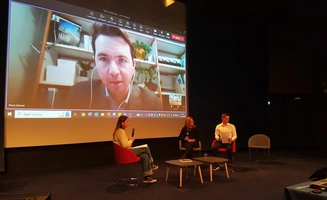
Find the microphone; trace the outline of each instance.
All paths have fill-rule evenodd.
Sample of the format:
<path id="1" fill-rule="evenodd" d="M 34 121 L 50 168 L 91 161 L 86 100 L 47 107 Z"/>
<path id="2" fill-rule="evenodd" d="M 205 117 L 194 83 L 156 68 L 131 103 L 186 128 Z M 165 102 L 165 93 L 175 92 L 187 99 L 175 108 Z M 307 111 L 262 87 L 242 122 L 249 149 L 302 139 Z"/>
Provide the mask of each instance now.
<path id="1" fill-rule="evenodd" d="M 135 129 L 133 127 L 132 132 L 132 137 L 134 137 L 134 135 Z"/>

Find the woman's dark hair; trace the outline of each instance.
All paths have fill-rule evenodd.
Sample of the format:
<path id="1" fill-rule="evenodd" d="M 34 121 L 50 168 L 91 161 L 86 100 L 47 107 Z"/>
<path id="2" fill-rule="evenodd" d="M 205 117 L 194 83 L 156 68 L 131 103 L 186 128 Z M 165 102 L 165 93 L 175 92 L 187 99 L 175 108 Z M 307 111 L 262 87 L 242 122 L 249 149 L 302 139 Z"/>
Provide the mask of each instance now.
<path id="1" fill-rule="evenodd" d="M 124 115 L 122 115 L 118 118 L 117 122 L 116 127 L 113 133 L 118 129 L 121 128 L 123 129 L 122 124 L 124 122 L 128 119 L 128 117 Z"/>

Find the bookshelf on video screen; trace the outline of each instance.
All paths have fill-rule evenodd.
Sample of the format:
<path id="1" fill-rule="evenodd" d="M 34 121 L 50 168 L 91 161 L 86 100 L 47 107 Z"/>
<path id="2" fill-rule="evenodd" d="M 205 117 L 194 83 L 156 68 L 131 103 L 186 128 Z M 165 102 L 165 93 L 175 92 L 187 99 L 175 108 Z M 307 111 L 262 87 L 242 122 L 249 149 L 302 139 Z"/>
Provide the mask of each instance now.
<path id="1" fill-rule="evenodd" d="M 131 133 L 132 128 L 135 128 L 135 137 L 139 139 L 177 137 L 188 113 L 186 47 L 186 38 L 184 30 L 175 30 L 167 25 L 163 29 L 162 22 L 158 22 L 158 16 L 145 15 L 137 12 L 132 8 L 119 9 L 123 4 L 118 0 L 114 0 L 106 5 L 89 6 L 81 5 L 74 5 L 68 1 L 16 0 L 10 0 L 9 4 L 8 29 L 5 110 L 5 148 L 111 141 L 113 131 L 116 125 L 117 119 L 120 115 L 126 115 L 131 118 L 127 133 Z M 166 9 L 160 0 L 156 6 L 151 3 L 152 13 L 161 12 L 161 17 L 170 17 L 172 10 L 177 13 L 178 19 L 185 23 L 185 4 L 177 2 Z M 134 10 L 134 14 L 125 12 Z M 130 5 L 135 7 L 135 3 Z"/>

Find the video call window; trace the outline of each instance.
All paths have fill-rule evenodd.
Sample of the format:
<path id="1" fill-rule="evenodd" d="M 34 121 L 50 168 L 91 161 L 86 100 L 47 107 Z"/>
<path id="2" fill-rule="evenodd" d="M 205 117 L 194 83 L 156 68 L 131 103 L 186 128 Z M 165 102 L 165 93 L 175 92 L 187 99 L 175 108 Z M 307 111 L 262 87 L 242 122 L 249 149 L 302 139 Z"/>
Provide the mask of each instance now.
<path id="1" fill-rule="evenodd" d="M 8 26 L 6 72 L 5 114 L 4 147 L 9 148 L 102 142 L 112 140 L 112 132 L 120 115 L 125 115 L 131 118 L 131 128 L 125 131 L 130 134 L 133 128 L 138 139 L 177 137 L 188 113 L 187 98 L 187 88 L 186 39 L 184 34 L 169 31 L 154 26 L 150 26 L 146 23 L 156 24 L 156 20 L 149 16 L 145 18 L 136 13 L 129 13 L 119 14 L 116 9 L 122 6 L 120 0 L 111 0 L 109 6 L 102 2 L 93 6 L 99 8 L 93 9 L 85 5 L 75 5 L 69 0 L 58 1 L 54 0 L 10 0 L 8 11 Z M 92 34 L 97 26 L 123 37 L 120 42 L 104 34 L 97 38 Z M 117 49 L 117 44 L 122 44 L 116 56 L 107 56 L 108 52 L 96 44 L 97 40 L 101 44 L 110 44 L 111 49 Z M 182 24 L 185 17 L 185 5 L 177 2 L 173 5 L 179 7 L 174 12 Z M 162 17 L 169 18 L 171 13 L 161 10 L 167 8 L 163 7 L 154 7 L 153 12 L 162 12 Z M 111 77 L 106 75 L 105 69 L 109 68 L 114 69 Z M 116 69 L 107 63 L 116 63 Z M 95 38 L 95 49 L 91 41 Z M 120 73 L 114 73 L 118 68 Z M 109 55 L 116 55 L 112 51 Z M 134 7 L 126 10 L 135 10 Z"/>
<path id="2" fill-rule="evenodd" d="M 48 10 L 43 2 L 30 0 L 31 4 L 14 1 L 10 1 L 9 31 L 8 38 L 6 111 L 17 110 L 66 110 L 83 112 L 87 110 L 126 110 L 145 111 L 181 111 L 181 115 L 185 115 L 187 111 L 186 49 L 185 44 L 185 36 L 152 27 L 105 13 L 97 12 L 78 7 L 73 8 L 71 13 L 63 12 L 59 6 Z M 131 41 L 135 49 L 135 63 L 130 82 L 127 87 L 129 92 L 123 102 L 115 101 L 114 90 L 103 81 L 103 76 L 95 60 L 92 45 L 92 31 L 94 23 L 102 23 L 123 30 Z M 158 107 L 149 105 L 158 101 Z M 136 101 L 141 101 L 136 105 Z M 71 103 L 67 104 L 70 99 Z"/>

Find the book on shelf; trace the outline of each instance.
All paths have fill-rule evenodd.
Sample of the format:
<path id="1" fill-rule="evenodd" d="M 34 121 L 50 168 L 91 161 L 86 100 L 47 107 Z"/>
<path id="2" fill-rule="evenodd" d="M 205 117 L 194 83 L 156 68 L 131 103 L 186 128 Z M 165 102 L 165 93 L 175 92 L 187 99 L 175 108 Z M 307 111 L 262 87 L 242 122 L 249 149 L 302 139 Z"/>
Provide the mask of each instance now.
<path id="1" fill-rule="evenodd" d="M 194 162 L 190 159 L 179 159 L 180 162 Z"/>

